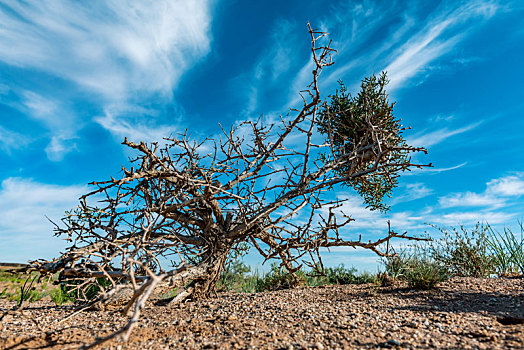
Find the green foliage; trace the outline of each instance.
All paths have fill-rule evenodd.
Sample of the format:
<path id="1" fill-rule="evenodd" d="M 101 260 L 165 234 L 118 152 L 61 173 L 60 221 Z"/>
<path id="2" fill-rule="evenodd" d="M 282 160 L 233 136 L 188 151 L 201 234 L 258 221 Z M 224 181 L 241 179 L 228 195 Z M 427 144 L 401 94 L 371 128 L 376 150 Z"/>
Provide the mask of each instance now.
<path id="1" fill-rule="evenodd" d="M 230 260 L 226 265 L 217 284 L 217 290 L 226 290 L 243 291 L 245 282 L 251 276 L 247 276 L 248 273 L 251 272 L 251 268 L 241 261 L 237 260 Z"/>
<path id="2" fill-rule="evenodd" d="M 356 268 L 347 268 L 342 264 L 332 268 L 326 268 L 325 272 L 327 280 L 327 284 L 360 284 L 371 283 L 375 282 L 375 276 L 365 273 L 358 275 Z"/>
<path id="3" fill-rule="evenodd" d="M 173 288 L 175 289 L 171 289 L 161 294 L 159 297 L 162 300 L 169 300 L 175 297 L 178 293 L 178 288 Z"/>
<path id="4" fill-rule="evenodd" d="M 306 272 L 303 273 L 306 279 L 307 283 L 306 282 L 307 285 L 312 287 L 323 286 L 329 284 L 329 281 L 326 275 L 320 275 L 312 271 L 308 273 Z M 302 270 L 301 272 L 298 273 L 302 273 Z"/>
<path id="5" fill-rule="evenodd" d="M 355 168 L 353 163 L 347 163 L 336 168 L 336 173 L 342 177 L 373 168 L 375 164 L 365 157 L 366 152 L 380 152 L 375 144 L 377 139 L 384 141 L 381 146 L 393 149 L 388 156 L 389 162 L 402 162 L 407 160 L 409 152 L 396 148 L 407 146 L 402 134 L 403 129 L 400 120 L 393 115 L 394 103 L 389 103 L 386 88 L 388 81 L 387 76 L 385 72 L 377 76 L 373 75 L 363 79 L 360 91 L 356 97 L 349 94 L 343 82 L 339 81 L 340 89 L 330 96 L 330 101 L 320 112 L 319 132 L 325 135 L 331 142 L 335 158 L 358 155 L 361 161 Z M 364 199 L 367 206 L 373 210 L 379 209 L 383 211 L 390 209 L 382 202 L 385 196 L 391 196 L 392 190 L 397 184 L 397 176 L 406 168 L 401 168 L 391 171 L 380 171 L 348 181 L 347 185 L 353 187 Z M 329 157 L 323 154 L 322 158 L 325 162 Z"/>
<path id="6" fill-rule="evenodd" d="M 442 233 L 441 237 L 428 243 L 415 245 L 408 249 L 400 251 L 397 255 L 384 260 L 386 272 L 390 277 L 405 280 L 414 288 L 428 288 L 451 276 L 468 277 L 488 277 L 496 273 L 499 277 L 518 274 L 524 274 L 524 226 L 520 223 L 520 235 L 516 235 L 508 227 L 501 233 L 495 230 L 488 224 L 477 223 L 473 229 L 469 230 L 462 226 L 446 228 L 433 227 L 437 229 Z"/>
<path id="7" fill-rule="evenodd" d="M 269 273 L 258 279 L 256 291 L 267 291 L 292 288 L 300 285 L 317 286 L 331 284 L 362 284 L 375 282 L 375 276 L 367 273 L 357 274 L 356 268 L 347 268 L 342 264 L 335 267 L 329 267 L 324 269 L 324 275 L 320 275 L 311 271 L 307 272 L 302 270 L 297 271 L 294 276 L 288 272 L 274 264 Z"/>
<path id="8" fill-rule="evenodd" d="M 297 271 L 297 273 L 293 274 L 290 273 L 286 270 L 280 267 L 276 264 L 272 264 L 270 272 L 257 280 L 256 292 L 265 291 L 272 291 L 284 289 L 288 289 L 293 288 L 300 285 L 304 285 L 307 283 L 307 279 L 305 273 L 301 271 Z"/>
<path id="9" fill-rule="evenodd" d="M 243 263 L 241 259 L 249 252 L 251 245 L 246 242 L 237 242 L 230 251 L 225 264 L 224 269 L 218 282 L 216 287 L 218 291 L 229 290 L 240 292 L 254 292 L 256 288 L 256 281 L 259 276 L 252 275 L 248 275 L 251 271 L 250 267 Z"/>
<path id="10" fill-rule="evenodd" d="M 74 296 L 72 293 L 68 293 L 65 285 L 61 284 L 58 288 L 53 289 L 50 293 L 51 300 L 57 305 L 62 305 L 69 302 L 74 302 L 75 300 Z"/>
<path id="11" fill-rule="evenodd" d="M 0 299 L 5 298 L 11 301 L 15 301 L 19 304 L 22 301 L 34 302 L 42 299 L 48 296 L 58 305 L 62 304 L 69 301 L 73 301 L 72 297 L 65 294 L 63 290 L 64 286 L 60 286 L 57 288 L 53 288 L 49 281 L 56 280 L 58 276 L 50 276 L 48 280 L 40 281 L 38 273 L 27 274 L 21 273 L 11 273 L 0 271 L 0 282 L 6 286 L 0 294 Z M 35 284 L 27 283 L 28 279 L 35 279 Z"/>
<path id="12" fill-rule="evenodd" d="M 294 276 L 282 268 L 275 264 L 271 265 L 271 270 L 267 273 L 260 276 L 257 271 L 252 273 L 250 267 L 239 261 L 227 265 L 229 266 L 224 270 L 217 286 L 219 291 L 250 292 L 254 292 L 271 291 L 291 288 L 302 285 L 314 286 L 318 286 L 330 284 L 356 284 L 373 283 L 376 277 L 367 273 L 361 274 L 357 274 L 357 270 L 353 268 L 347 268 L 342 264 L 333 268 L 326 268 L 324 276 L 312 271 L 307 272 L 302 270 L 297 271 Z"/>
<path id="13" fill-rule="evenodd" d="M 12 284 L 17 284 L 21 283 L 23 284 L 25 282 L 26 278 L 24 275 L 10 272 L 2 271 L 0 269 L 0 282 Z"/>
<path id="14" fill-rule="evenodd" d="M 410 266 L 411 256 L 408 256 L 406 249 L 400 251 L 394 255 L 383 259 L 382 262 L 385 266 L 385 271 L 388 276 L 394 279 L 402 279 L 405 277 L 406 273 Z"/>
<path id="15" fill-rule="evenodd" d="M 517 273 L 524 274 L 524 227 L 522 222 L 520 222 L 520 237 L 513 233 L 511 229 L 504 227 L 503 233 L 498 232 L 488 225 L 486 225 L 488 230 L 487 243 L 493 256 L 493 260 L 497 274 L 500 276 L 505 276 L 517 274 Z"/>
<path id="16" fill-rule="evenodd" d="M 420 289 L 430 289 L 435 287 L 438 283 L 446 281 L 449 277 L 446 267 L 428 258 L 414 257 L 409 263 L 410 267 L 405 272 L 405 278 L 411 288 Z"/>
<path id="17" fill-rule="evenodd" d="M 92 300 L 99 296 L 105 289 L 111 285 L 109 279 L 101 277 L 93 278 L 89 280 L 68 280 L 60 282 L 60 288 L 62 292 L 70 299 L 75 301 L 80 300 Z"/>
<path id="18" fill-rule="evenodd" d="M 386 273 L 392 278 L 406 281 L 411 288 L 420 289 L 427 289 L 434 288 L 438 283 L 446 281 L 449 277 L 448 269 L 442 264 L 436 261 L 427 255 L 425 246 L 414 246 L 410 249 L 401 250 L 397 255 L 384 259 Z"/>
<path id="19" fill-rule="evenodd" d="M 430 244 L 428 248 L 430 254 L 434 260 L 446 266 L 450 274 L 454 276 L 473 277 L 486 277 L 495 272 L 496 266 L 488 241 L 488 226 L 478 223 L 475 227 L 469 231 L 461 225 L 458 229 L 454 227 L 450 227 L 449 229 L 433 226 L 444 235 Z"/>

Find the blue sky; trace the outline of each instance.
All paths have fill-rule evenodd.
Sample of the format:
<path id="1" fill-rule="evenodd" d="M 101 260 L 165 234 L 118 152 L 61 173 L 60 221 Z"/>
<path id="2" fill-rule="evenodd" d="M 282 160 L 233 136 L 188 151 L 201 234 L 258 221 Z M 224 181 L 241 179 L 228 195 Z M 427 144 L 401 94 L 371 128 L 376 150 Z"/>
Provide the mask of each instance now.
<path id="1" fill-rule="evenodd" d="M 412 144 L 429 148 L 429 155 L 417 157 L 417 161 L 434 163 L 434 169 L 412 172 L 401 179 L 388 214 L 367 211 L 353 193 L 336 193 L 341 198 L 352 198 L 343 208 L 356 219 L 347 233 L 358 232 L 374 237 L 384 232 L 388 218 L 396 230 L 420 233 L 427 229 L 425 222 L 445 226 L 486 221 L 495 225 L 515 225 L 523 216 L 524 199 L 524 87 L 524 6 L 521 1 L 276 1 L 89 1 L 28 0 L 24 1 L 0 1 L 0 191 L 0 261 L 23 261 L 56 256 L 65 243 L 52 236 L 52 226 L 44 216 L 57 221 L 66 210 L 76 206 L 77 198 L 87 190 L 87 182 L 115 177 L 130 155 L 120 144 L 125 136 L 133 140 L 153 141 L 188 128 L 197 139 L 218 133 L 218 123 L 227 126 L 252 117 L 283 114 L 298 101 L 298 92 L 309 83 L 311 67 L 306 22 L 329 32 L 338 53 L 335 65 L 323 73 L 320 89 L 324 96 L 334 92 L 340 78 L 355 92 L 362 77 L 385 70 L 389 71 L 391 99 L 398 101 L 394 112 L 413 129 L 405 134 Z M 325 257 L 328 264 L 343 262 L 347 265 L 367 266 L 377 259 L 368 254 L 339 249 Z"/>

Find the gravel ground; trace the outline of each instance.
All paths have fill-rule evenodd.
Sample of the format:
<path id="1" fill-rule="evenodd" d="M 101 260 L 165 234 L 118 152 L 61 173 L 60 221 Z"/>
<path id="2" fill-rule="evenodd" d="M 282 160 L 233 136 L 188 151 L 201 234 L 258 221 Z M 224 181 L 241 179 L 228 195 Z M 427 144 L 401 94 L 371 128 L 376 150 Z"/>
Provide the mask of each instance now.
<path id="1" fill-rule="evenodd" d="M 524 349 L 524 278 L 502 279 L 455 278 L 430 291 L 413 291 L 401 285 L 384 288 L 369 285 L 328 286 L 252 294 L 244 293 L 223 293 L 214 298 L 172 307 L 150 305 L 145 311 L 139 325 L 127 343 L 112 341 L 97 348 L 118 349 L 201 349 L 247 349 L 366 349 L 389 348 L 414 349 Z M 127 322 L 116 310 L 86 311 L 62 323 L 57 323 L 72 312 L 73 306 L 53 307 L 51 301 L 30 304 L 20 313 L 7 313 L 0 323 L 0 349 L 48 348 L 57 349 L 77 348 L 111 332 Z M 4 313 L 13 306 L 12 302 L 0 299 L 0 310 Z"/>

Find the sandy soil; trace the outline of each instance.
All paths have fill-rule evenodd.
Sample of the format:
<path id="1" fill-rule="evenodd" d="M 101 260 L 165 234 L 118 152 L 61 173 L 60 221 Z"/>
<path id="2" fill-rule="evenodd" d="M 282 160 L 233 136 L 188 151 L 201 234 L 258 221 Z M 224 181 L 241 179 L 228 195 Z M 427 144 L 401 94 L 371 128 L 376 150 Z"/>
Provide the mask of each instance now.
<path id="1" fill-rule="evenodd" d="M 456 278 L 431 291 L 414 291 L 401 286 L 381 288 L 371 285 L 329 286 L 253 294 L 239 294 L 225 293 L 207 300 L 186 303 L 172 308 L 150 304 L 128 343 L 112 341 L 97 348 L 126 349 L 216 349 L 247 349 L 367 349 L 388 348 L 417 349 L 524 349 L 524 278 L 490 279 Z M 20 313 L 6 313 L 14 303 L 0 300 L 1 314 L 5 314 L 0 324 L 0 349 L 52 348 L 57 349 L 77 348 L 114 331 L 128 320 L 115 310 L 87 311 L 59 324 L 60 320 L 72 312 L 73 306 L 56 307 L 47 301 L 30 304 Z"/>

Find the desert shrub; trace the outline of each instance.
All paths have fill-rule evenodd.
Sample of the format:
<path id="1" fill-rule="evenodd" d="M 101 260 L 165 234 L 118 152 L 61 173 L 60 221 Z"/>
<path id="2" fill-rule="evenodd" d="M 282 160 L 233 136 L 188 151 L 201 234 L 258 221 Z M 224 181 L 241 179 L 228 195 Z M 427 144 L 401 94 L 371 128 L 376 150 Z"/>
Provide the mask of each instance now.
<path id="1" fill-rule="evenodd" d="M 518 274 L 524 274 L 524 227 L 522 222 L 519 222 L 520 230 L 520 237 L 513 233 L 510 228 L 504 227 L 503 234 L 497 231 L 487 224 L 487 245 L 489 246 L 493 259 L 493 263 L 496 271 L 499 276 L 504 276 Z"/>
<path id="2" fill-rule="evenodd" d="M 259 278 L 258 272 L 255 272 L 255 274 L 248 274 L 242 282 L 237 289 L 240 292 L 251 293 L 258 292 Z"/>
<path id="3" fill-rule="evenodd" d="M 44 291 L 38 290 L 34 287 L 30 288 L 32 289 L 26 290 L 24 291 L 20 290 L 14 293 L 7 293 L 6 295 L 9 301 L 17 301 L 15 302 L 20 303 L 23 301 L 35 302 L 39 300 L 40 300 L 48 294 Z"/>
<path id="4" fill-rule="evenodd" d="M 29 302 L 34 302 L 40 300 L 48 294 L 45 292 L 34 289 L 29 292 L 29 294 L 26 300 L 29 300 Z"/>
<path id="5" fill-rule="evenodd" d="M 300 285 L 305 285 L 307 282 L 307 278 L 305 273 L 300 270 L 293 274 L 275 264 L 271 264 L 271 269 L 268 273 L 257 279 L 256 292 L 267 291 L 273 291 L 277 290 L 293 288 Z"/>
<path id="6" fill-rule="evenodd" d="M 477 223 L 476 227 L 468 231 L 462 224 L 459 228 L 451 227 L 449 229 L 432 226 L 441 232 L 444 235 L 438 239 L 433 241 L 425 248 L 428 252 L 433 260 L 445 266 L 450 274 L 454 276 L 471 277 L 486 277 L 495 272 L 495 263 L 488 241 L 488 234 L 489 226 Z"/>
<path id="7" fill-rule="evenodd" d="M 420 289 L 429 289 L 435 287 L 438 283 L 446 281 L 449 277 L 449 273 L 447 267 L 441 263 L 435 260 L 427 254 L 427 245 L 415 245 L 407 249 L 401 250 L 395 255 L 384 259 L 383 261 L 387 275 L 392 278 L 406 281 L 411 288 Z"/>
<path id="8" fill-rule="evenodd" d="M 307 285 L 313 287 L 322 286 L 326 285 L 330 283 L 327 276 L 321 274 L 316 271 L 313 270 L 304 274 L 307 282 Z"/>
<path id="9" fill-rule="evenodd" d="M 444 228 L 430 225 L 442 233 L 442 236 L 425 244 L 419 244 L 407 250 L 401 251 L 398 255 L 388 258 L 384 261 L 387 274 L 394 278 L 405 278 L 408 271 L 412 271 L 411 265 L 417 260 L 432 262 L 445 267 L 449 276 L 470 277 L 488 277 L 494 274 L 501 276 L 524 274 L 524 225 L 520 223 L 520 235 L 513 233 L 511 229 L 506 227 L 500 232 L 494 229 L 488 224 L 478 222 L 473 229 L 468 229 L 463 226 Z"/>
<path id="10" fill-rule="evenodd" d="M 332 268 L 326 268 L 325 271 L 328 284 L 358 284 L 373 283 L 375 280 L 375 276 L 367 273 L 358 274 L 356 268 L 347 268 L 342 264 Z"/>
<path id="11" fill-rule="evenodd" d="M 257 286 L 256 291 L 266 291 L 293 288 L 300 285 L 317 286 L 331 284 L 358 284 L 373 283 L 376 277 L 368 273 L 358 274 L 356 268 L 347 268 L 342 264 L 337 266 L 325 268 L 323 276 L 311 271 L 297 270 L 295 279 L 292 274 L 280 268 L 276 265 L 272 265 L 270 272 L 257 280 Z"/>
<path id="12" fill-rule="evenodd" d="M 414 256 L 409 263 L 409 268 L 405 270 L 404 278 L 408 283 L 411 288 L 420 289 L 430 289 L 435 287 L 438 283 L 446 281 L 449 277 L 447 268 L 441 264 L 427 257 Z"/>
<path id="13" fill-rule="evenodd" d="M 397 254 L 386 258 L 381 261 L 385 266 L 385 271 L 388 276 L 394 279 L 402 279 L 405 275 L 406 272 L 410 265 L 410 261 L 411 257 L 407 255 L 407 250 L 403 249 L 405 250 L 400 250 Z"/>
<path id="14" fill-rule="evenodd" d="M 62 305 L 68 302 L 72 302 L 75 300 L 74 299 L 73 295 L 67 293 L 64 287 L 63 286 L 59 286 L 59 287 L 52 290 L 49 295 L 50 295 L 52 301 L 57 305 Z"/>
<path id="15" fill-rule="evenodd" d="M 252 272 L 250 267 L 241 262 L 231 262 L 224 270 L 217 286 L 218 291 L 251 292 L 271 291 L 273 290 L 286 289 L 301 285 L 315 286 L 319 286 L 331 284 L 356 284 L 373 283 L 377 277 L 368 273 L 358 274 L 356 268 L 347 268 L 342 264 L 335 267 L 329 267 L 324 269 L 324 274 L 310 270 L 312 271 L 299 270 L 295 272 L 296 276 L 294 280 L 292 275 L 277 265 L 272 265 L 270 271 L 262 276 L 256 271 Z"/>
<path id="16" fill-rule="evenodd" d="M 60 286 L 61 293 L 64 293 L 70 299 L 76 301 L 88 301 L 93 300 L 96 298 L 105 290 L 112 284 L 109 279 L 102 277 L 98 277 L 96 278 L 92 278 L 90 281 L 74 280 L 61 281 Z M 82 286 L 82 288 L 78 287 Z"/>
<path id="17" fill-rule="evenodd" d="M 244 291 L 244 286 L 246 282 L 255 276 L 249 275 L 247 274 L 251 272 L 251 268 L 240 260 L 233 260 L 225 266 L 220 278 L 217 284 L 217 290 L 223 290 Z"/>

